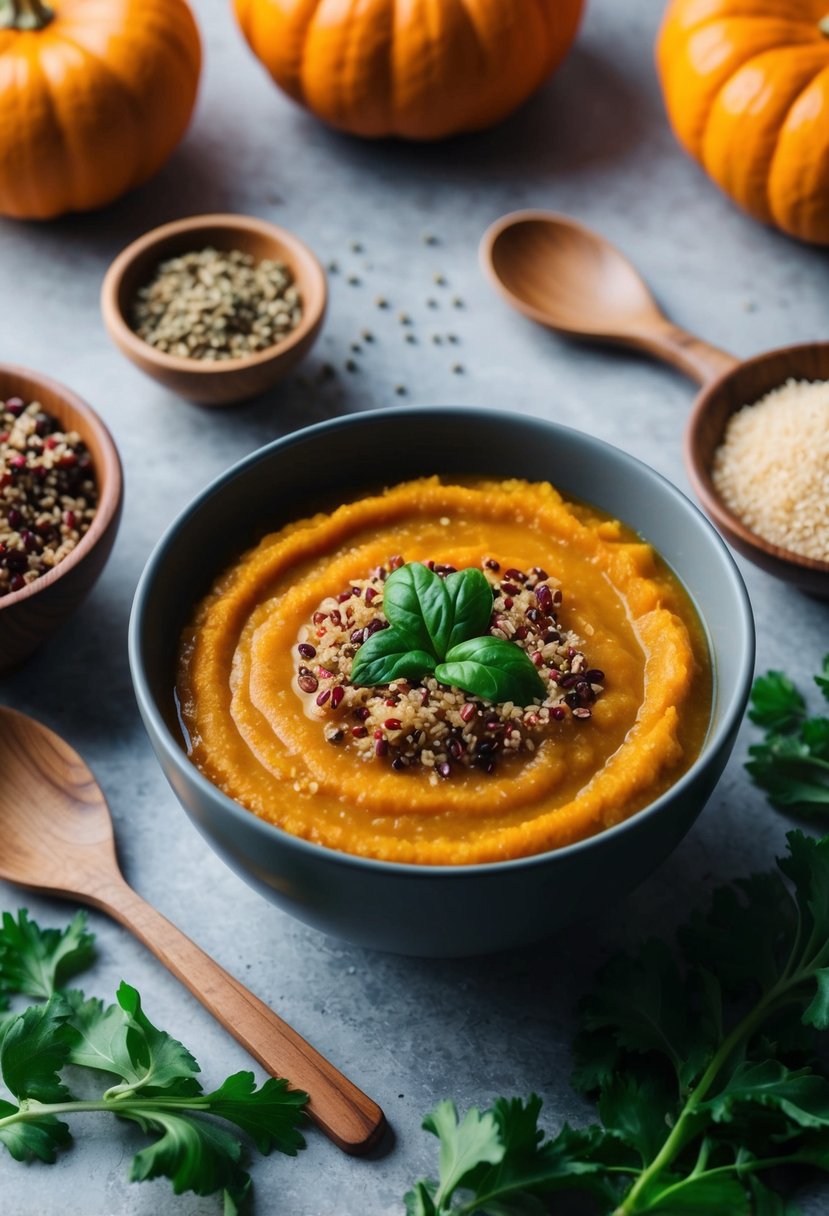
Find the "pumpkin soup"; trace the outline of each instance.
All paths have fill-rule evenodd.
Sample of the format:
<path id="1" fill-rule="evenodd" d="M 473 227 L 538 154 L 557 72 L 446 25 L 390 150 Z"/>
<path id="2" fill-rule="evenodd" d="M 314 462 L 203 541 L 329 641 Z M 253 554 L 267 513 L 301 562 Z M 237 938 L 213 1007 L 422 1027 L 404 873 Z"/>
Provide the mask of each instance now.
<path id="1" fill-rule="evenodd" d="M 619 522 L 585 505 L 565 501 L 552 486 L 515 480 L 452 484 L 430 477 L 401 485 L 272 532 L 223 573 L 199 606 L 181 641 L 177 691 L 191 759 L 205 775 L 234 800 L 288 832 L 334 849 L 386 860 L 442 865 L 497 861 L 559 848 L 616 824 L 655 799 L 687 769 L 700 750 L 710 715 L 711 679 L 707 650 L 697 618 L 681 585 L 649 546 Z"/>

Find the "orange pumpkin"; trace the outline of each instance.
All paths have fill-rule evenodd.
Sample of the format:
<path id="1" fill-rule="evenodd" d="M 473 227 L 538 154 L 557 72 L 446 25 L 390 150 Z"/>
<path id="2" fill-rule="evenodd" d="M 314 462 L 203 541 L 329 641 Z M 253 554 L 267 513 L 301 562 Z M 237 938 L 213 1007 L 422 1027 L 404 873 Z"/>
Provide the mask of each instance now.
<path id="1" fill-rule="evenodd" d="M 575 36 L 584 0 L 375 0 L 234 0 L 237 17 L 249 44 L 279 86 L 323 120 L 345 131 L 368 137 L 396 136 L 424 140 L 485 128 L 505 117 L 531 94 L 564 57 Z"/>
<path id="2" fill-rule="evenodd" d="M 720 187 L 751 215 L 805 241 L 829 245 L 829 0 L 671 0 L 657 43 L 657 61 L 669 117 L 677 138 Z"/>
<path id="3" fill-rule="evenodd" d="M 188 125 L 196 96 L 201 60 L 200 37 L 186 0 L 53 0 L 51 9 L 44 0 L 0 0 L 0 213 L 19 218 L 48 219 L 67 212 L 99 208 L 152 176 L 170 155 Z"/>

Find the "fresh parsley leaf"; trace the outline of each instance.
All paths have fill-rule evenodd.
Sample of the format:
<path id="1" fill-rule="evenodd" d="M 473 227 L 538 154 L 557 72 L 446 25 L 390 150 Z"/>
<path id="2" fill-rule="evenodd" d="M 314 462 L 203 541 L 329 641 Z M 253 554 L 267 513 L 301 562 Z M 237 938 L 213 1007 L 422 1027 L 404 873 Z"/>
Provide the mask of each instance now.
<path id="1" fill-rule="evenodd" d="M 756 784 L 765 790 L 773 806 L 804 816 L 829 813 L 829 719 L 820 717 L 806 718 L 806 703 L 788 678 L 777 672 L 770 672 L 755 681 L 752 693 L 752 710 L 749 716 L 766 730 L 765 740 L 748 748 L 750 757 L 745 767 Z M 823 660 L 823 673 L 814 679 L 829 700 L 829 654 Z"/>
<path id="2" fill-rule="evenodd" d="M 797 926 L 797 908 L 781 875 L 775 872 L 753 875 L 714 891 L 707 910 L 698 909 L 693 912 L 687 925 L 680 928 L 678 938 L 687 960 L 697 967 L 715 973 L 724 992 L 732 997 L 744 992 L 756 996 L 759 991 L 772 987 L 784 966 Z"/>
<path id="3" fill-rule="evenodd" d="M 409 637 L 393 627 L 378 631 L 362 644 L 356 653 L 351 672 L 351 683 L 356 686 L 381 686 L 396 679 L 419 680 L 434 670 L 435 660 L 431 653 L 413 647 Z"/>
<path id="4" fill-rule="evenodd" d="M 748 714 L 750 720 L 770 731 L 785 732 L 796 728 L 806 713 L 805 701 L 792 682 L 784 673 L 772 670 L 756 678 L 753 684 L 750 696 L 750 707 Z"/>
<path id="5" fill-rule="evenodd" d="M 491 1110 L 480 1113 L 473 1107 L 460 1123 L 453 1103 L 443 1101 L 424 1121 L 423 1126 L 439 1136 L 441 1143 L 439 1164 L 440 1180 L 420 1179 L 405 1197 L 407 1216 L 525 1216 L 546 1216 L 550 1212 L 549 1195 L 560 1190 L 588 1190 L 615 1204 L 617 1186 L 600 1177 L 606 1167 L 598 1150 L 604 1137 L 597 1127 L 578 1132 L 565 1125 L 555 1139 L 546 1139 L 537 1122 L 542 1101 L 533 1094 L 527 1101 L 496 1099 Z"/>
<path id="6" fill-rule="evenodd" d="M 234 1123 L 249 1135 L 264 1156 L 275 1148 L 287 1155 L 294 1156 L 306 1144 L 298 1126 L 304 1119 L 304 1107 L 309 1099 L 306 1093 L 289 1089 L 287 1080 L 271 1077 L 257 1091 L 253 1072 L 240 1072 L 228 1078 L 219 1089 L 204 1097 L 210 1112 Z"/>
<path id="7" fill-rule="evenodd" d="M 158 1138 L 134 1156 L 130 1172 L 130 1181 L 143 1181 L 165 1176 L 171 1180 L 176 1195 L 191 1191 L 199 1195 L 207 1195 L 220 1191 L 227 1192 L 237 1206 L 247 1191 L 250 1177 L 241 1165 L 242 1145 L 238 1138 L 224 1129 L 204 1120 L 150 1106 L 145 1110 L 138 1104 L 126 1111 L 126 1117 L 135 1122 L 149 1135 L 158 1134 Z"/>
<path id="8" fill-rule="evenodd" d="M 176 1194 L 189 1190 L 201 1195 L 222 1191 L 226 1216 L 236 1216 L 250 1189 L 250 1179 L 243 1163 L 248 1139 L 264 1154 L 276 1149 L 292 1157 L 305 1144 L 300 1130 L 308 1095 L 288 1089 L 288 1081 L 270 1078 L 257 1090 L 252 1072 L 242 1072 L 228 1078 L 217 1090 L 205 1095 L 197 1078 L 199 1066 L 185 1046 L 149 1022 L 137 990 L 122 982 L 117 994 L 117 1005 L 107 1006 L 76 991 L 51 996 L 47 1002 L 10 1017 L 0 1044 L 0 1075 L 19 1105 L 0 1099 L 0 1140 L 16 1160 L 54 1162 L 58 1149 L 69 1140 L 69 1128 L 57 1116 L 73 1116 L 92 1111 L 107 1112 L 138 1124 L 152 1141 L 134 1157 L 131 1176 L 135 1180 L 169 1176 Z M 93 1075 L 105 1073 L 118 1080 L 97 1099 L 75 1100 L 59 1075 L 68 1064 Z"/>
<path id="9" fill-rule="evenodd" d="M 736 1109 L 747 1103 L 778 1109 L 798 1126 L 810 1128 L 829 1127 L 829 1081 L 815 1074 L 808 1068 L 791 1071 L 778 1061 L 766 1060 L 761 1062 L 745 1061 L 738 1066 L 723 1089 L 700 1109 L 710 1111 L 716 1122 L 729 1122 L 733 1117 Z"/>
<path id="10" fill-rule="evenodd" d="M 54 996 L 44 1005 L 30 1007 L 11 1021 L 6 1030 L 0 1048 L 0 1073 L 7 1088 L 17 1100 L 34 1099 L 41 1103 L 59 1103 L 71 1100 L 71 1095 L 58 1076 L 68 1060 L 73 1034 L 68 1022 L 72 1010 L 61 996 Z"/>
<path id="11" fill-rule="evenodd" d="M 20 1108 L 0 1098 L 0 1139 L 14 1159 L 20 1162 L 38 1160 L 51 1165 L 56 1159 L 58 1149 L 68 1144 L 71 1138 L 68 1126 L 51 1115 L 45 1115 L 22 1122 L 12 1122 L 4 1125 L 8 1119 L 20 1118 Z"/>
<path id="12" fill-rule="evenodd" d="M 647 942 L 635 955 L 611 961 L 600 973 L 594 993 L 584 1001 L 577 1049 L 580 1083 L 597 1094 L 600 1123 L 578 1132 L 566 1127 L 550 1140 L 536 1127 L 540 1102 L 497 1099 L 489 1112 L 472 1111 L 460 1125 L 453 1105 L 444 1103 L 426 1125 L 442 1137 L 439 1181 L 420 1180 L 406 1198 L 409 1216 L 539 1216 L 550 1211 L 549 1194 L 558 1190 L 590 1189 L 605 1216 L 797 1216 L 790 1201 L 768 1186 L 768 1172 L 789 1165 L 812 1165 L 829 1172 L 829 1067 L 817 1044 L 817 1032 L 829 1030 L 829 842 L 792 832 L 777 875 L 752 876 L 716 894 L 707 913 L 698 912 L 679 935 L 680 955 L 662 943 Z M 460 1129 L 481 1135 L 484 1148 L 476 1165 L 474 1150 L 460 1167 Z M 791 1175 L 774 1173 L 775 1184 Z"/>
<path id="13" fill-rule="evenodd" d="M 623 957 L 611 960 L 600 975 L 597 991 L 582 1004 L 582 1032 L 576 1042 L 576 1055 L 583 1081 L 591 1076 L 585 1065 L 593 1053 L 593 1034 L 600 1031 L 600 1058 L 603 1062 L 603 1071 L 593 1079 L 598 1084 L 610 1084 L 623 1052 L 654 1053 L 665 1056 L 684 1090 L 697 1078 L 712 1052 L 709 1024 L 692 1008 L 686 983 L 677 966 L 670 948 L 661 941 L 651 940 L 644 945 L 638 959 Z M 610 1032 L 616 1051 L 610 1050 L 605 1035 Z"/>
<path id="14" fill-rule="evenodd" d="M 0 931 L 0 988 L 32 997 L 47 999 L 60 989 L 71 976 L 87 968 L 94 959 L 94 936 L 86 930 L 87 914 L 79 910 L 65 930 L 43 929 L 34 921 L 29 920 L 26 908 L 19 910 L 17 920 L 8 912 L 3 913 Z"/>
<path id="15" fill-rule="evenodd" d="M 456 646 L 447 654 L 446 661 L 435 667 L 435 676 L 438 681 L 494 703 L 512 701 L 521 706 L 530 705 L 536 697 L 542 699 L 547 693 L 535 667 L 524 651 L 517 645 L 504 639 L 488 636 L 471 639 Z"/>
<path id="16" fill-rule="evenodd" d="M 502 1160 L 505 1150 L 494 1114 L 490 1110 L 482 1114 L 472 1107 L 460 1122 L 453 1102 L 443 1101 L 423 1120 L 423 1127 L 438 1137 L 440 1141 L 439 1167 L 440 1179 L 435 1195 L 435 1204 L 438 1211 L 446 1209 L 454 1193 L 472 1171 L 482 1164 L 497 1164 Z"/>
<path id="17" fill-rule="evenodd" d="M 72 1023 L 75 1033 L 70 1053 L 70 1062 L 81 1067 L 93 1068 L 114 1074 L 121 1082 L 108 1091 L 108 1096 L 120 1098 L 130 1094 L 177 1096 L 191 1096 L 202 1091 L 196 1076 L 200 1068 L 192 1055 L 176 1040 L 150 1023 L 143 1011 L 138 992 L 123 982 L 117 993 L 117 1005 L 106 1007 L 99 1001 L 93 999 L 75 1005 Z"/>
<path id="18" fill-rule="evenodd" d="M 643 1168 L 656 1157 L 665 1139 L 666 1129 L 674 1113 L 676 1102 L 676 1090 L 671 1088 L 660 1075 L 650 1075 L 640 1079 L 620 1071 L 602 1089 L 599 1102 L 599 1113 L 605 1128 L 611 1128 L 620 1141 L 636 1152 Z"/>
<path id="19" fill-rule="evenodd" d="M 122 1095 L 140 1092 L 142 1096 L 162 1094 L 166 1096 L 191 1096 L 202 1091 L 196 1075 L 201 1069 L 190 1052 L 179 1042 L 166 1033 L 154 1027 L 142 1010 L 140 997 L 136 989 L 122 981 L 116 995 L 118 1004 L 124 1015 L 124 1033 L 123 1046 L 128 1058 L 116 1072 L 123 1078 L 123 1085 L 117 1086 L 109 1093 Z"/>
<path id="20" fill-rule="evenodd" d="M 440 1137 L 439 1180 L 421 1179 L 405 1197 L 407 1216 L 468 1216 L 545 1216 L 550 1210 L 548 1196 L 559 1190 L 585 1189 L 614 1202 L 618 1189 L 600 1176 L 607 1167 L 602 1155 L 606 1138 L 599 1127 L 577 1132 L 566 1124 L 555 1139 L 548 1139 L 537 1125 L 542 1103 L 535 1094 L 527 1100 L 498 1098 L 483 1114 L 473 1107 L 460 1122 L 454 1104 L 445 1100 L 424 1120 L 423 1127 Z M 607 1157 L 615 1164 L 619 1157 L 614 1145 Z"/>

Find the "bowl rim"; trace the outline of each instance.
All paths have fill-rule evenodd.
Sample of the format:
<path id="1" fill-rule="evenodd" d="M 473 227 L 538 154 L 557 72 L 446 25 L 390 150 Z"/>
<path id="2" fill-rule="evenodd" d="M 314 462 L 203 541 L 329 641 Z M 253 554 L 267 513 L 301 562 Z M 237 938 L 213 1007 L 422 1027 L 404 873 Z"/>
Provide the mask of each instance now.
<path id="1" fill-rule="evenodd" d="M 99 498 L 90 526 L 73 550 L 50 570 L 19 590 L 0 596 L 0 612 L 35 596 L 53 586 L 83 560 L 105 534 L 116 517 L 123 497 L 123 470 L 119 452 L 109 429 L 94 409 L 81 397 L 62 383 L 49 376 L 24 366 L 2 362 L 0 366 L 0 374 L 25 379 L 47 390 L 66 401 L 83 418 L 85 427 L 94 434 L 106 454 L 104 476 L 97 467 L 95 475 Z M 88 435 L 81 433 L 81 438 L 86 444 Z"/>
<path id="2" fill-rule="evenodd" d="M 113 260 L 106 272 L 101 286 L 100 303 L 106 327 L 116 342 L 129 350 L 134 357 L 151 362 L 164 371 L 183 373 L 199 378 L 226 376 L 260 367 L 279 360 L 304 342 L 317 329 L 325 314 L 328 301 L 328 287 L 326 275 L 319 258 L 304 241 L 290 230 L 250 215 L 229 212 L 196 215 L 173 221 L 149 230 L 125 247 Z M 313 308 L 303 299 L 303 315 L 298 325 L 281 341 L 255 354 L 218 362 L 193 359 L 160 351 L 138 336 L 126 319 L 119 303 L 120 289 L 125 276 L 136 260 L 170 237 L 203 231 L 210 228 L 253 233 L 286 246 L 290 252 L 290 258 L 302 263 L 305 271 L 314 284 Z"/>
<path id="3" fill-rule="evenodd" d="M 829 342 L 816 340 L 766 350 L 739 362 L 701 387 L 693 402 L 683 435 L 683 453 L 686 470 L 693 489 L 711 519 L 744 554 L 759 565 L 768 567 L 772 560 L 780 567 L 778 577 L 785 577 L 786 567 L 795 575 L 800 571 L 807 575 L 823 576 L 829 585 L 829 562 L 801 554 L 769 541 L 751 528 L 726 504 L 714 485 L 710 465 L 706 465 L 699 456 L 699 439 L 701 430 L 710 410 L 711 403 L 729 380 L 737 379 L 741 373 L 763 364 L 784 354 L 796 356 L 819 347 L 829 350 Z M 758 404 L 749 401 L 731 411 L 728 419 L 741 409 Z M 721 446 L 725 431 L 724 427 L 716 446 Z"/>
<path id="4" fill-rule="evenodd" d="M 500 861 L 445 865 L 395 862 L 348 853 L 295 836 L 265 820 L 226 795 L 193 765 L 169 728 L 156 703 L 145 674 L 142 653 L 143 620 L 156 577 L 174 540 L 206 502 L 221 492 L 232 481 L 271 456 L 315 436 L 331 435 L 345 428 L 370 425 L 374 419 L 391 417 L 445 420 L 448 414 L 469 416 L 476 410 L 467 406 L 418 406 L 410 404 L 363 412 L 322 421 L 279 438 L 242 458 L 214 479 L 174 518 L 153 548 L 138 583 L 131 610 L 128 633 L 129 664 L 136 698 L 151 738 L 184 779 L 217 804 L 232 822 L 280 841 L 286 848 L 321 862 L 375 873 L 398 874 L 431 881 L 494 874 L 546 865 L 559 858 L 569 858 L 614 837 L 634 830 L 643 822 L 662 813 L 678 794 L 693 784 L 705 760 L 718 741 L 735 733 L 744 715 L 754 671 L 755 630 L 750 598 L 741 574 L 724 540 L 699 507 L 661 474 L 631 454 L 583 431 L 520 412 L 477 407 L 486 417 L 506 426 L 518 420 L 539 425 L 606 449 L 630 469 L 650 481 L 686 510 L 723 559 L 740 615 L 738 670 L 741 674 L 726 703 L 721 701 L 714 654 L 714 696 L 711 708 L 720 710 L 715 729 L 709 726 L 702 750 L 687 771 L 655 800 L 621 822 L 580 840 L 553 850 Z M 700 618 L 710 648 L 707 623 Z"/>

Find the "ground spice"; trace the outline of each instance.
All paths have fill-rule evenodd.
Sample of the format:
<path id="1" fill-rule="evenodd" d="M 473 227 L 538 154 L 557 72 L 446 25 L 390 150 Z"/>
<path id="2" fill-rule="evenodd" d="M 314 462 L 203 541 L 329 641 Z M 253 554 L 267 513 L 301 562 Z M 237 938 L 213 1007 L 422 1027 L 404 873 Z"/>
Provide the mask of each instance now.
<path id="1" fill-rule="evenodd" d="M 726 505 L 753 531 L 769 542 L 803 556 L 829 562 L 829 381 L 808 382 L 791 380 L 753 404 L 744 407 L 731 416 L 722 443 L 715 453 L 711 476 L 716 488 Z"/>
<path id="2" fill-rule="evenodd" d="M 271 259 L 257 260 L 243 251 L 219 251 L 210 247 L 180 255 L 160 264 L 152 280 L 139 290 L 132 312 L 132 325 L 139 337 L 163 353 L 201 360 L 229 360 L 257 354 L 283 341 L 301 321 L 303 312 L 300 294 L 287 264 Z"/>
<path id="3" fill-rule="evenodd" d="M 563 595 L 557 581 L 537 566 L 528 572 L 503 568 L 496 558 L 487 558 L 481 566 L 494 592 L 490 634 L 514 642 L 527 652 L 547 688 L 545 698 L 523 707 L 509 702 L 497 705 L 442 684 L 430 675 L 418 683 L 398 679 L 380 688 L 354 687 L 348 682 L 354 658 L 363 641 L 388 625 L 382 607 L 384 583 L 390 571 L 405 563 L 398 554 L 363 579 L 356 579 L 345 589 L 321 602 L 301 634 L 296 651 L 296 689 L 332 744 L 350 747 L 367 761 L 382 760 L 398 772 L 413 768 L 430 770 L 430 780 L 448 779 L 457 767 L 475 767 L 492 774 L 503 756 L 531 752 L 565 719 L 588 720 L 605 681 L 604 673 L 590 667 L 577 636 L 561 627 L 557 618 Z M 426 562 L 437 574 L 444 577 L 455 570 L 452 566 Z"/>
<path id="4" fill-rule="evenodd" d="M 74 549 L 91 524 L 97 504 L 98 496 L 90 453 L 75 431 L 64 432 L 56 418 L 44 411 L 38 403 L 27 404 L 18 396 L 0 402 L 0 597 L 20 590 L 53 568 Z"/>

